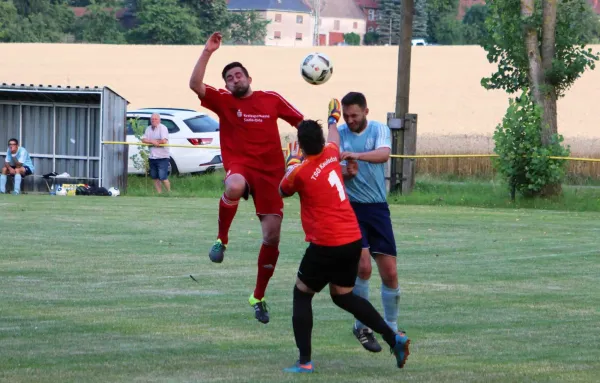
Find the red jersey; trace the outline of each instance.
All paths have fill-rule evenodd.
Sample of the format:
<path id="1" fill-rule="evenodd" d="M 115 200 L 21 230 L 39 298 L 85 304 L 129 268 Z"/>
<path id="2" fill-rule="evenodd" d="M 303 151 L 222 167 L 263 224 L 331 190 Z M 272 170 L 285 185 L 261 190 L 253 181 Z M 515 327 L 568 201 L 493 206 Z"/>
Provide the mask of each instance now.
<path id="1" fill-rule="evenodd" d="M 267 172 L 277 169 L 283 173 L 285 165 L 277 122 L 278 117 L 295 127 L 304 119 L 303 115 L 280 95 L 274 92 L 266 91 L 253 91 L 251 96 L 244 98 L 236 98 L 227 90 L 214 88 L 205 84 L 206 94 L 201 100 L 201 105 L 214 112 L 219 116 L 221 149 L 224 167 L 226 172 L 234 163 Z"/>
<path id="2" fill-rule="evenodd" d="M 340 163 L 340 154 L 338 146 L 333 143 L 328 143 L 320 154 L 307 157 L 301 164 L 289 169 L 279 186 L 284 195 L 291 195 L 295 192 L 299 193 L 301 204 L 301 217 L 302 225 L 306 235 L 306 241 L 317 245 L 328 246 L 341 246 L 361 239 L 361 234 L 357 219 L 351 206 L 344 187 Z"/>

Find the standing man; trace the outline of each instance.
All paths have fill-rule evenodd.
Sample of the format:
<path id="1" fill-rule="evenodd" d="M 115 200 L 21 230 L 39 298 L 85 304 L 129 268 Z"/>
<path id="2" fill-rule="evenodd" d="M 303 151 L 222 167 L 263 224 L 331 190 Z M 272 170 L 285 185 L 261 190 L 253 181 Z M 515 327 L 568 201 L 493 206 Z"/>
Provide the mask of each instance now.
<path id="1" fill-rule="evenodd" d="M 265 324 L 269 322 L 269 315 L 264 296 L 267 285 L 274 272 L 278 258 L 281 226 L 283 215 L 283 201 L 278 191 L 279 183 L 285 172 L 285 164 L 277 122 L 279 117 L 295 128 L 303 119 L 303 115 L 285 99 L 275 92 L 251 90 L 252 79 L 246 69 L 240 62 L 233 62 L 225 66 L 221 73 L 227 89 L 217 89 L 203 83 L 208 62 L 211 56 L 221 45 L 222 35 L 216 31 L 210 37 L 196 64 L 190 79 L 189 86 L 198 95 L 202 105 L 216 113 L 220 121 L 220 132 L 221 148 L 224 166 L 226 172 L 224 193 L 219 204 L 218 233 L 217 238 L 209 253 L 210 258 L 213 262 L 222 263 L 229 241 L 228 234 L 241 197 L 247 200 L 251 194 L 262 228 L 263 240 L 258 257 L 258 270 L 255 288 L 249 299 L 249 303 L 254 309 L 256 320 Z"/>
<path id="2" fill-rule="evenodd" d="M 168 147 L 162 147 L 159 145 L 168 143 L 168 128 L 161 123 L 160 113 L 153 113 L 151 117 L 151 125 L 146 128 L 142 141 L 144 143 L 153 145 L 150 149 L 149 163 L 150 175 L 154 182 L 155 188 L 158 193 L 162 193 L 161 181 L 168 193 L 170 190 L 170 183 L 168 179 L 168 172 L 170 153 Z"/>
<path id="3" fill-rule="evenodd" d="M 354 290 L 355 294 L 367 299 L 369 295 L 369 280 L 372 272 L 371 257 L 375 259 L 381 278 L 381 296 L 386 322 L 394 331 L 398 331 L 398 323 L 400 291 L 398 280 L 395 241 L 389 208 L 387 202 L 387 194 L 385 182 L 385 165 L 390 157 L 391 147 L 390 131 L 386 124 L 367 120 L 368 110 L 366 98 L 362 93 L 351 92 L 342 98 L 342 113 L 346 124 L 339 126 L 342 155 L 342 159 L 358 161 L 358 166 L 347 166 L 344 173 L 345 184 L 351 204 L 358 220 L 362 235 L 362 254 Z M 353 328 L 353 333 L 366 350 L 373 352 L 380 352 L 381 348 L 374 336 L 373 331 L 358 319 Z"/>
<path id="4" fill-rule="evenodd" d="M 35 169 L 32 161 L 28 152 L 24 147 L 20 147 L 17 139 L 11 138 L 8 142 L 7 152 L 4 165 L 1 172 L 0 181 L 0 193 L 6 193 L 6 188 L 7 176 L 10 175 L 14 176 L 14 185 L 13 194 L 16 195 L 20 194 L 20 189 L 22 178 L 33 173 Z"/>
<path id="5" fill-rule="evenodd" d="M 296 344 L 299 350 L 299 358 L 295 365 L 284 370 L 293 373 L 310 373 L 314 371 L 311 354 L 311 336 L 313 324 L 312 305 L 312 298 L 328 284 L 331 297 L 336 305 L 366 323 L 383 336 L 396 358 L 397 367 L 402 369 L 409 354 L 409 340 L 405 333 L 397 333 L 390 328 L 368 300 L 352 293 L 361 256 L 361 232 L 355 215 L 344 190 L 340 162 L 339 135 L 336 124 L 340 115 L 339 100 L 331 100 L 330 106 L 328 142 L 326 145 L 321 126 L 315 121 L 309 120 L 302 122 L 298 127 L 298 140 L 305 157 L 302 163 L 289 166 L 280 186 L 280 193 L 286 198 L 297 192 L 300 196 L 302 225 L 309 245 L 300 264 L 293 294 L 293 315 L 292 320 Z"/>

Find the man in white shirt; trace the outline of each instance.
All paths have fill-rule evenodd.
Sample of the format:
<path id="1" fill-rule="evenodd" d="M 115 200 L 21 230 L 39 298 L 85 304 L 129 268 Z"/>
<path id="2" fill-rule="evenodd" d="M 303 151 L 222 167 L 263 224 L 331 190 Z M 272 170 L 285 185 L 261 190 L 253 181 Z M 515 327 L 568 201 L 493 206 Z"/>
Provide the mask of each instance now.
<path id="1" fill-rule="evenodd" d="M 168 131 L 167 127 L 160 123 L 161 119 L 159 113 L 154 113 L 151 117 L 151 125 L 148 126 L 142 138 L 143 143 L 154 145 L 150 148 L 149 165 L 151 178 L 154 180 L 156 191 L 160 193 L 162 192 L 161 181 L 167 191 L 170 191 L 170 183 L 168 179 L 168 172 L 170 153 L 168 147 L 162 147 L 159 145 L 168 143 Z"/>

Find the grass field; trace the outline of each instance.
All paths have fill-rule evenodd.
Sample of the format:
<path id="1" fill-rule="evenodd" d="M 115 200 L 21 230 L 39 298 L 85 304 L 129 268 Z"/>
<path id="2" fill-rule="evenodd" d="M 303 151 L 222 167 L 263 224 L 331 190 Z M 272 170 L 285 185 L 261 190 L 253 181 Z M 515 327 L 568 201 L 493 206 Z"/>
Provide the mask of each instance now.
<path id="1" fill-rule="evenodd" d="M 267 294 L 272 312 L 271 323 L 265 326 L 255 321 L 247 299 L 254 285 L 256 256 L 260 240 L 259 226 L 250 203 L 242 203 L 232 229 L 230 248 L 223 264 L 211 264 L 206 256 L 215 232 L 217 199 L 209 198 L 4 196 L 0 196 L 0 228 L 2 235 L 0 273 L 0 382 L 178 382 L 182 381 L 211 382 L 399 382 L 594 382 L 600 375 L 600 252 L 598 244 L 600 213 L 423 206 L 391 206 L 400 256 L 401 326 L 407 330 L 413 345 L 406 367 L 399 371 L 387 350 L 373 355 L 362 349 L 349 330 L 353 319 L 322 294 L 314 300 L 315 318 L 313 356 L 318 373 L 311 376 L 289 376 L 280 371 L 297 359 L 291 324 L 291 290 L 304 244 L 295 198 L 286 207 L 280 260 Z M 371 296 L 376 307 L 380 310 L 379 283 L 373 279 Z"/>

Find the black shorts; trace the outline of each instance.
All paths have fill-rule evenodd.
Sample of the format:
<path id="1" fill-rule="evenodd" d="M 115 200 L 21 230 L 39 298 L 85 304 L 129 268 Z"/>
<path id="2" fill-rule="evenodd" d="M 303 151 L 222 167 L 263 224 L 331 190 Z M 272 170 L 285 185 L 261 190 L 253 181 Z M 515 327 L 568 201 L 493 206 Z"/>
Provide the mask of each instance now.
<path id="1" fill-rule="evenodd" d="M 329 283 L 343 287 L 353 287 L 357 276 L 362 247 L 361 240 L 344 245 L 338 246 L 322 246 L 311 243 L 307 248 L 298 270 L 298 278 L 313 291 L 319 292 Z"/>
<path id="2" fill-rule="evenodd" d="M 351 203 L 359 224 L 362 236 L 362 246 L 369 249 L 372 256 L 380 254 L 395 256 L 397 255 L 396 245 L 391 218 L 389 207 L 387 203 L 357 203 L 353 202 Z"/>

